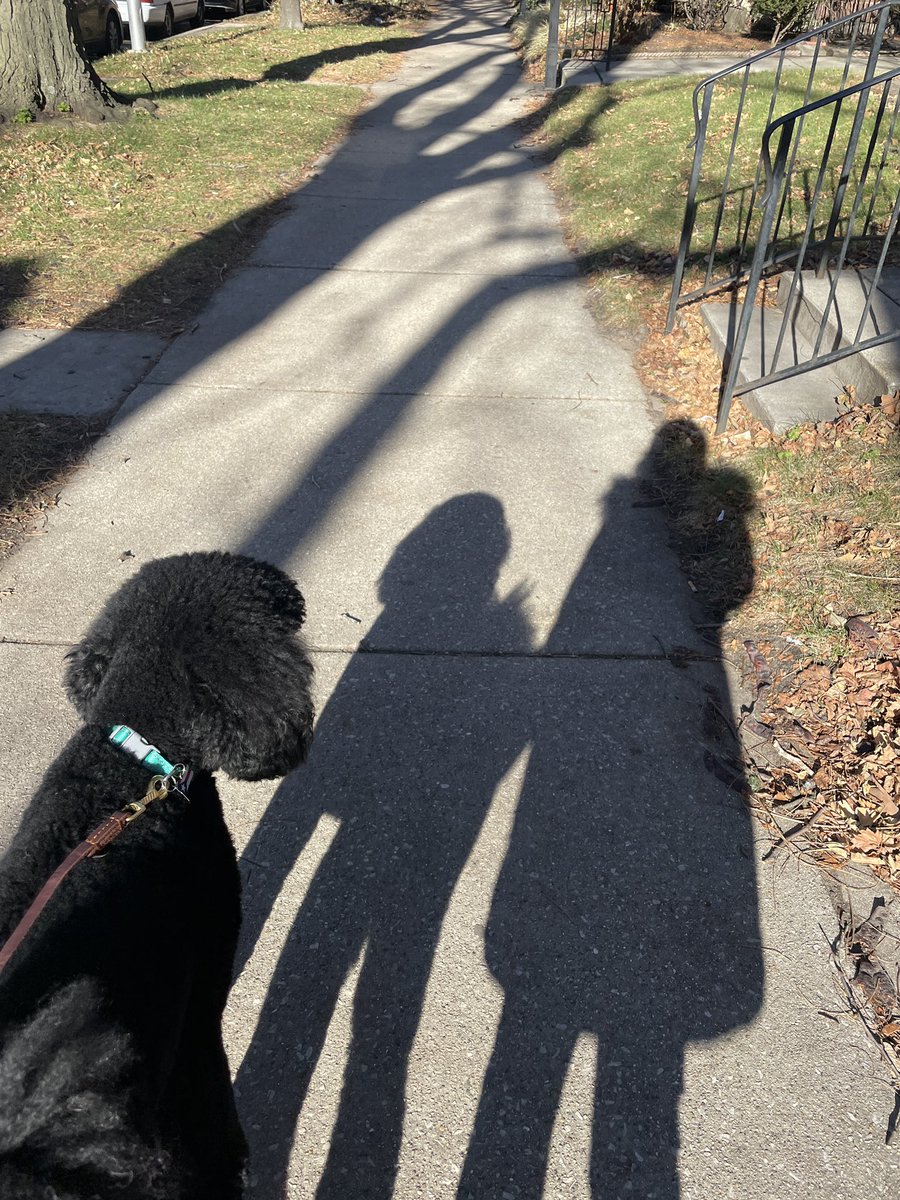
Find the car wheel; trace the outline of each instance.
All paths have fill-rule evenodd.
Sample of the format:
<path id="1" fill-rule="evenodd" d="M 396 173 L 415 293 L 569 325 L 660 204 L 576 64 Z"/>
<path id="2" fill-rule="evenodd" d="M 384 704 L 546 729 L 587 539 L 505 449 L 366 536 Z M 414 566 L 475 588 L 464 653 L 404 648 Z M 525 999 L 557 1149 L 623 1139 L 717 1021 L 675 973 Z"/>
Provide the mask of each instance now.
<path id="1" fill-rule="evenodd" d="M 198 0 L 197 9 L 195 16 L 190 23 L 193 28 L 198 28 L 203 26 L 205 19 L 205 0 Z"/>
<path id="2" fill-rule="evenodd" d="M 104 50 L 105 54 L 110 55 L 118 53 L 122 50 L 123 42 L 123 32 L 121 23 L 118 17 L 114 14 L 110 13 L 107 19 L 105 35 Z"/>
<path id="3" fill-rule="evenodd" d="M 175 25 L 174 13 L 170 5 L 166 7 L 161 32 L 161 37 L 168 38 L 174 35 Z"/>
<path id="4" fill-rule="evenodd" d="M 246 15 L 246 0 L 236 0 L 235 5 L 235 11 L 234 15 L 238 17 L 242 17 Z"/>

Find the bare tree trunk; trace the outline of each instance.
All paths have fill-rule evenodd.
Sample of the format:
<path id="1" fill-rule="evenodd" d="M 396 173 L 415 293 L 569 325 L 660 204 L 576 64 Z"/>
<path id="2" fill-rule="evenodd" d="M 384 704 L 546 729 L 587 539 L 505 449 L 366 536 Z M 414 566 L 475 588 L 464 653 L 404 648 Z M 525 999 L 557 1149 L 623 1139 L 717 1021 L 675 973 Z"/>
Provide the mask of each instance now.
<path id="1" fill-rule="evenodd" d="M 86 59 L 77 24 L 69 0 L 0 0 L 0 121 L 11 119 L 22 112 L 31 114 L 69 112 L 85 120 L 98 121 L 127 114 L 130 109 L 117 101 Z"/>
<path id="2" fill-rule="evenodd" d="M 301 8 L 301 0 L 281 0 L 280 13 L 281 13 L 280 26 L 282 28 L 303 30 L 304 26 Z"/>

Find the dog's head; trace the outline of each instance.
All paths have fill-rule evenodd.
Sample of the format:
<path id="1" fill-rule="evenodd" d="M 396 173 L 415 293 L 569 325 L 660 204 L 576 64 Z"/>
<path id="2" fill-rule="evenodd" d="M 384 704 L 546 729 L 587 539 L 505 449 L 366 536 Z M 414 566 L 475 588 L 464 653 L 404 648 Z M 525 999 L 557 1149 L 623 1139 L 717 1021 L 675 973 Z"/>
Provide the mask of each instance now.
<path id="1" fill-rule="evenodd" d="M 235 778 L 256 779 L 280 776 L 305 758 L 311 738 L 314 712 L 310 691 L 312 667 L 298 632 L 306 614 L 303 598 L 294 583 L 279 568 L 242 556 L 209 551 L 150 561 L 111 598 L 82 643 L 70 653 L 65 688 L 82 717 L 91 723 L 129 725 L 171 758 L 210 771 L 222 769 Z"/>

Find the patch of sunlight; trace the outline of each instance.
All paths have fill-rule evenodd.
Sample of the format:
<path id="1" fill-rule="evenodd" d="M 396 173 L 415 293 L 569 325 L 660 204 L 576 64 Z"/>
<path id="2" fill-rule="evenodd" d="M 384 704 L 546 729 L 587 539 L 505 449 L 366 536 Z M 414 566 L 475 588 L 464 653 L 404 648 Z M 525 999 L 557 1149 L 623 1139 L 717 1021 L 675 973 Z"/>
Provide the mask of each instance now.
<path id="1" fill-rule="evenodd" d="M 255 1033 L 255 1021 L 247 1021 L 247 1014 L 260 1012 L 267 994 L 274 966 L 278 963 L 290 931 L 303 904 L 309 887 L 323 859 L 328 852 L 342 822 L 330 814 L 322 814 L 312 834 L 287 877 L 262 928 L 256 944 L 231 992 L 223 1023 L 226 1048 L 234 1071 L 246 1054 Z"/>
<path id="2" fill-rule="evenodd" d="M 406 1112 L 395 1197 L 399 1200 L 427 1197 L 431 1200 L 454 1200 L 502 1010 L 503 992 L 485 963 L 484 938 L 495 889 L 509 846 L 518 801 L 530 753 L 527 747 L 501 780 L 474 845 L 452 895 L 437 944 L 419 1027 L 410 1056 L 407 1080 Z"/>
<path id="3" fill-rule="evenodd" d="M 452 153 L 476 142 L 483 136 L 477 132 L 468 132 L 464 130 L 454 130 L 438 138 L 420 152 L 422 157 L 438 157 Z"/>
<path id="4" fill-rule="evenodd" d="M 318 1058 L 297 1123 L 288 1174 L 287 1200 L 297 1200 L 315 1195 L 325 1166 L 338 1113 L 343 1081 L 349 1059 L 355 993 L 368 945 L 367 939 L 357 959 L 340 989 L 321 1052 Z"/>
<path id="5" fill-rule="evenodd" d="M 544 1200 L 592 1200 L 590 1177 L 591 1137 L 597 1078 L 598 1040 L 596 1034 L 583 1032 L 578 1037 L 561 1093 L 559 1106 L 552 1129 L 546 1179 L 543 1194 Z"/>

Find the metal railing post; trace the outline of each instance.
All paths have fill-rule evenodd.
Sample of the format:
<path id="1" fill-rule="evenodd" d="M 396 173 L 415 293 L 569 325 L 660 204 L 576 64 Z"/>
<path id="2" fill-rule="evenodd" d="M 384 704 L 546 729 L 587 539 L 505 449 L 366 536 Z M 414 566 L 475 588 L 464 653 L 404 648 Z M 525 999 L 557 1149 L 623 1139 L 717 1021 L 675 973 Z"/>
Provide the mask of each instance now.
<path id="1" fill-rule="evenodd" d="M 672 332 L 685 269 L 686 259 L 692 237 L 697 208 L 696 199 L 705 142 L 706 132 L 714 84 L 704 90 L 702 112 L 697 115 L 694 142 L 694 155 L 691 174 L 689 182 L 687 199 L 667 318 L 666 333 Z"/>
<path id="2" fill-rule="evenodd" d="M 611 58 L 614 41 L 617 11 L 617 0 L 612 0 L 610 20 L 609 33 L 607 41 L 606 64 L 606 70 L 610 69 Z"/>
<path id="3" fill-rule="evenodd" d="M 559 25 L 561 0 L 552 0 L 548 24 L 548 37 L 545 74 L 545 89 L 554 91 L 558 85 L 559 53 Z"/>
<path id="4" fill-rule="evenodd" d="M 726 428 L 751 320 L 755 309 L 755 298 L 760 283 L 765 262 L 769 236 L 775 220 L 781 189 L 784 184 L 789 145 L 793 136 L 794 122 L 789 120 L 782 128 L 775 163 L 770 176 L 767 170 L 768 181 L 762 220 L 735 339 L 730 354 L 725 381 L 718 408 L 716 432 L 721 435 Z M 763 154 L 768 155 L 768 145 L 764 142 Z"/>
<path id="5" fill-rule="evenodd" d="M 852 167 L 865 114 L 868 100 L 868 92 L 860 92 L 849 140 L 833 202 L 819 260 L 816 269 L 816 276 L 820 279 L 826 275 L 832 246 Z M 891 11 L 891 5 L 886 5 L 880 13 L 864 73 L 863 82 L 867 82 L 875 76 L 877 63 Z"/>

